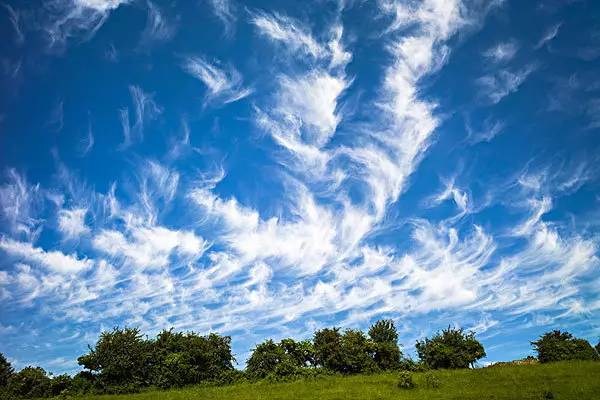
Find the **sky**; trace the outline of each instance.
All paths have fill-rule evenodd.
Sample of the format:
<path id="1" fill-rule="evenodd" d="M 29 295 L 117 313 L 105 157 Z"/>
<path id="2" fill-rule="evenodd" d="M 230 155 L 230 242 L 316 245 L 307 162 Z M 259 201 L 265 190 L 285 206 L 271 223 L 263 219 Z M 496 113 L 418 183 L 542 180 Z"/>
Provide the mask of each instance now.
<path id="1" fill-rule="evenodd" d="M 55 0 L 22 2 L 6 0 L 0 4 L 0 214 L 0 350 L 19 368 L 35 364 L 55 373 L 78 371 L 76 359 L 95 343 L 100 332 L 118 326 L 138 327 L 150 336 L 164 329 L 231 335 L 238 367 L 243 367 L 251 349 L 266 338 L 309 338 L 316 329 L 333 326 L 364 329 L 381 317 L 395 320 L 405 354 L 414 356 L 414 342 L 450 325 L 474 331 L 487 350 L 486 363 L 532 355 L 530 341 L 557 327 L 596 343 L 600 337 L 600 75 L 600 3 L 595 1 L 373 0 L 252 1 L 230 0 Z"/>

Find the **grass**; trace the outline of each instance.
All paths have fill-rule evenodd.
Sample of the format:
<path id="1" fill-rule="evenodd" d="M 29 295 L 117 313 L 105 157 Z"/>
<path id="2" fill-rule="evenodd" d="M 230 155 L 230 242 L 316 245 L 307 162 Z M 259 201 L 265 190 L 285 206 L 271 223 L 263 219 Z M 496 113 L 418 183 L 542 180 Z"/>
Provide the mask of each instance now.
<path id="1" fill-rule="evenodd" d="M 600 399 L 600 362 L 585 362 L 581 361 L 538 365 L 510 365 L 472 370 L 448 371 L 432 371 L 442 385 L 438 388 L 426 388 L 426 374 L 416 372 L 413 376 L 417 388 L 409 390 L 397 388 L 398 374 L 390 373 L 341 377 L 324 377 L 312 380 L 283 383 L 249 383 L 220 387 L 193 387 L 168 391 L 151 391 L 130 395 L 121 395 L 85 396 L 85 400 L 206 400 L 267 400 L 316 399 L 320 400 L 381 399 L 392 399 L 396 400 L 409 399 L 458 399 L 462 400 L 475 399 L 513 400 L 518 399 L 573 399 L 577 400 Z"/>

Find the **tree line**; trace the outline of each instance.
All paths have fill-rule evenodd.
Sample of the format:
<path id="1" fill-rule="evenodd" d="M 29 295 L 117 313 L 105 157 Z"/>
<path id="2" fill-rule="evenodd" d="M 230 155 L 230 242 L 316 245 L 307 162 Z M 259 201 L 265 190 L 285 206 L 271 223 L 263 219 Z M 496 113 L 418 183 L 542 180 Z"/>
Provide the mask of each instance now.
<path id="1" fill-rule="evenodd" d="M 311 339 L 298 341 L 289 337 L 278 342 L 269 339 L 257 345 L 252 351 L 243 371 L 233 368 L 236 362 L 231 349 L 231 338 L 213 333 L 203 336 L 193 332 L 162 331 L 154 338 L 149 338 L 134 328 L 115 328 L 111 331 L 102 332 L 95 346 L 89 346 L 88 352 L 77 359 L 78 363 L 84 370 L 71 377 L 66 374 L 55 376 L 48 375 L 41 367 L 28 366 L 16 373 L 8 360 L 0 353 L 0 398 L 34 398 L 95 393 L 130 393 L 149 387 L 168 388 L 196 384 L 224 385 L 238 382 L 259 380 L 280 381 L 332 374 L 344 375 L 385 371 L 424 371 L 432 369 L 474 368 L 476 362 L 486 355 L 484 348 L 472 332 L 450 327 L 442 330 L 431 337 L 417 341 L 415 346 L 418 357 L 416 361 L 404 356 L 398 343 L 398 333 L 392 320 L 379 320 L 365 332 L 353 329 L 327 328 L 316 331 Z M 537 354 L 537 360 L 542 363 L 566 360 L 600 360 L 600 342 L 594 349 L 587 340 L 576 338 L 569 333 L 557 330 L 546 333 L 531 343 Z"/>

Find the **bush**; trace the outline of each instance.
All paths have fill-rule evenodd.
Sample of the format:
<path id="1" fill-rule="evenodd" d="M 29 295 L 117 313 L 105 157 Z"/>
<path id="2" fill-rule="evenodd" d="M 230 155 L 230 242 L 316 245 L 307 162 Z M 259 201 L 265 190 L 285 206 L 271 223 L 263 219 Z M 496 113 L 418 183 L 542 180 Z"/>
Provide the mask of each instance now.
<path id="1" fill-rule="evenodd" d="M 343 371 L 345 364 L 345 355 L 342 346 L 342 335 L 339 330 L 340 329 L 335 327 L 333 328 L 326 328 L 315 332 L 313 340 L 313 343 L 315 355 L 315 363 L 318 365 L 333 371 Z"/>
<path id="2" fill-rule="evenodd" d="M 51 380 L 51 395 L 56 396 L 62 394 L 68 394 L 71 386 L 72 378 L 66 374 L 65 374 L 55 376 Z"/>
<path id="3" fill-rule="evenodd" d="M 28 366 L 12 376 L 9 382 L 8 387 L 9 391 L 17 397 L 26 398 L 34 398 L 47 397 L 51 395 L 51 379 L 46 374 L 45 370 L 39 367 Z"/>
<path id="4" fill-rule="evenodd" d="M 590 345 L 588 341 L 583 339 L 578 339 L 569 333 L 558 330 L 554 330 L 543 335 L 536 341 L 531 342 L 538 355 L 538 359 L 542 363 L 566 360 L 597 360 L 600 358 L 594 348 Z"/>
<path id="5" fill-rule="evenodd" d="M 149 341 L 143 339 L 142 335 L 138 329 L 127 328 L 123 329 L 114 328 L 111 332 L 102 332 L 95 348 L 90 348 L 89 353 L 78 358 L 78 363 L 87 369 L 98 374 L 99 380 L 108 387 L 113 386 L 132 385 L 141 386 L 149 383 L 150 349 L 151 349 Z"/>
<path id="6" fill-rule="evenodd" d="M 398 368 L 398 369 L 402 371 L 419 372 L 425 372 L 430 370 L 430 369 L 425 363 L 421 361 L 417 362 L 413 360 L 410 358 L 403 358 L 400 362 Z"/>
<path id="7" fill-rule="evenodd" d="M 374 360 L 378 367 L 383 370 L 391 370 L 399 368 L 402 354 L 397 343 L 398 335 L 394 324 L 392 320 L 380 320 L 371 326 L 368 333 L 371 340 L 374 344 Z"/>
<path id="8" fill-rule="evenodd" d="M 285 350 L 271 339 L 270 339 L 256 346 L 247 362 L 246 370 L 250 376 L 256 379 L 264 378 L 271 374 L 274 374 L 279 365 L 285 361 L 288 361 L 286 355 Z"/>
<path id="9" fill-rule="evenodd" d="M 462 329 L 454 329 L 450 327 L 437 334 L 431 339 L 427 338 L 423 341 L 417 341 L 416 347 L 419 357 L 429 368 L 436 369 L 443 368 L 447 369 L 464 368 L 472 367 L 476 361 L 480 359 L 486 355 L 485 351 L 480 342 L 475 339 L 473 332 L 466 332 Z"/>
<path id="10" fill-rule="evenodd" d="M 14 374 L 14 370 L 11 364 L 5 357 L 1 352 L 0 355 L 0 388 L 3 388 L 7 386 L 9 380 L 12 376 Z"/>
<path id="11" fill-rule="evenodd" d="M 412 389 L 416 387 L 411 373 L 407 371 L 401 371 L 399 375 L 397 384 L 398 388 L 403 389 Z"/>
<path id="12" fill-rule="evenodd" d="M 427 388 L 429 388 L 433 389 L 438 388 L 441 386 L 441 382 L 439 378 L 437 376 L 430 372 L 429 372 L 425 374 L 425 384 Z"/>

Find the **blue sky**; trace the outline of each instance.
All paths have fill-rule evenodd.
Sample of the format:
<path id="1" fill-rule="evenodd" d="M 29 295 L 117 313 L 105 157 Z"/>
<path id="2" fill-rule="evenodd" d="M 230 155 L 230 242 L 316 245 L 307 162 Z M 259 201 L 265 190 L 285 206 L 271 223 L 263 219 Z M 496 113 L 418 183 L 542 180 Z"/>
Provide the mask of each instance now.
<path id="1" fill-rule="evenodd" d="M 34 363 L 54 372 L 77 371 L 76 360 L 104 329 L 132 325 L 151 335 L 164 328 L 228 334 L 241 367 L 251 347 L 268 337 L 310 337 L 315 329 L 331 325 L 364 329 L 381 317 L 396 321 L 405 353 L 414 354 L 414 341 L 451 324 L 476 331 L 488 351 L 486 362 L 522 357 L 531 353 L 529 341 L 552 328 L 567 329 L 596 343 L 600 334 L 599 190 L 600 66 L 600 5 L 594 1 L 352 0 L 301 2 L 235 1 L 52 0 L 40 2 L 5 1 L 0 8 L 0 268 L 0 348 L 18 368 Z"/>

